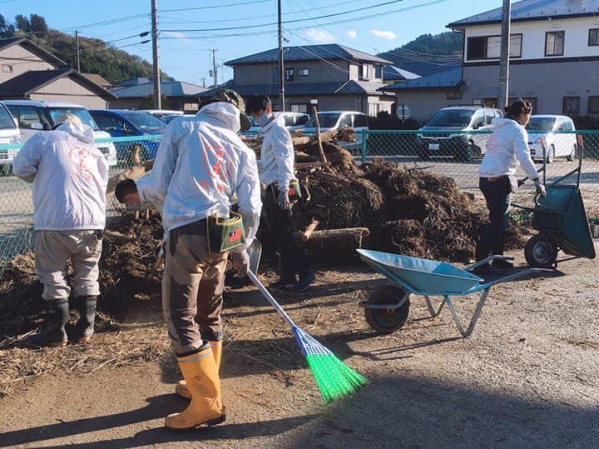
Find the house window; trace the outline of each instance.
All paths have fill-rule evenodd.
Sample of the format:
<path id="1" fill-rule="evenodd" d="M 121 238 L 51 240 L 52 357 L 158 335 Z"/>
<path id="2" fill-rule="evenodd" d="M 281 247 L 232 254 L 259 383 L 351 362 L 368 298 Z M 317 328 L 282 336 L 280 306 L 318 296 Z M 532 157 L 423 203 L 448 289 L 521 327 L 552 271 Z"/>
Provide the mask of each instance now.
<path id="1" fill-rule="evenodd" d="M 496 59 L 500 58 L 501 44 L 501 36 L 484 36 L 482 37 L 474 37 L 468 38 L 468 43 L 467 60 Z M 510 58 L 520 58 L 522 53 L 522 34 L 514 34 L 510 36 Z"/>
<path id="2" fill-rule="evenodd" d="M 290 68 L 286 69 L 285 70 L 285 81 L 293 81 L 294 79 L 294 69 Z"/>
<path id="3" fill-rule="evenodd" d="M 304 103 L 300 104 L 291 104 L 290 107 L 290 111 L 293 112 L 307 113 L 308 111 L 308 105 Z"/>
<path id="4" fill-rule="evenodd" d="M 599 46 L 599 29 L 590 29 L 589 31 L 588 46 Z"/>
<path id="5" fill-rule="evenodd" d="M 371 67 L 367 64 L 362 64 L 360 67 L 360 80 L 368 80 L 370 79 L 369 74 L 369 69 Z"/>
<path id="6" fill-rule="evenodd" d="M 309 76 L 309 69 L 305 68 L 298 70 L 298 76 Z"/>
<path id="7" fill-rule="evenodd" d="M 457 91 L 453 92 L 447 92 L 447 99 L 450 100 L 461 100 L 463 97 L 463 93 L 460 91 Z"/>
<path id="8" fill-rule="evenodd" d="M 563 100 L 563 111 L 561 111 L 565 114 L 578 114 L 580 110 L 580 97 L 576 96 L 571 96 L 573 97 L 564 97 Z"/>
<path id="9" fill-rule="evenodd" d="M 591 114 L 599 114 L 599 96 L 589 96 L 588 105 L 588 113 Z"/>
<path id="10" fill-rule="evenodd" d="M 562 56 L 564 53 L 564 47 L 565 31 L 558 31 L 556 32 L 547 32 L 545 42 L 545 56 Z"/>
<path id="11" fill-rule="evenodd" d="M 13 67 L 12 65 L 4 64 L 2 66 L 2 72 L 5 73 L 12 73 L 13 71 Z"/>

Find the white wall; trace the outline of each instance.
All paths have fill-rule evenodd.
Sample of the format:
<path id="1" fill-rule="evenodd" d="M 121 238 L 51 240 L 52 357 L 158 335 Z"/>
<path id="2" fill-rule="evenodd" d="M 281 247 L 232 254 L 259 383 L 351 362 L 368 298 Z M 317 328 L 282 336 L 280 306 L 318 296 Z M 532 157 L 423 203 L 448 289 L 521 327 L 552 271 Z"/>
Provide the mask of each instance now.
<path id="1" fill-rule="evenodd" d="M 522 34 L 522 57 L 517 59 L 540 59 L 545 58 L 550 59 L 562 57 L 576 57 L 599 56 L 599 46 L 588 46 L 588 39 L 589 29 L 599 28 L 599 17 L 580 18 L 525 22 L 512 22 L 511 29 L 511 34 Z M 545 57 L 545 34 L 552 31 L 565 31 L 564 56 Z M 476 60 L 467 60 L 467 46 L 469 37 L 501 35 L 501 24 L 475 26 L 465 30 L 466 47 L 464 57 L 464 62 L 473 62 Z"/>

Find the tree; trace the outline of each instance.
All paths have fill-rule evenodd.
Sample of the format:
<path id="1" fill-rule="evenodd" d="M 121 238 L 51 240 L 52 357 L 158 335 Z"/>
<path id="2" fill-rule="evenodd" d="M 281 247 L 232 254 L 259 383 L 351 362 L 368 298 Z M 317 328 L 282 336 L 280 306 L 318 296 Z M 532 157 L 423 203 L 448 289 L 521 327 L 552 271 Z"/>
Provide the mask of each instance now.
<path id="1" fill-rule="evenodd" d="M 28 33 L 30 30 L 30 24 L 29 19 L 25 16 L 20 14 L 15 17 L 16 28 L 20 31 L 24 33 Z"/>
<path id="2" fill-rule="evenodd" d="M 30 31 L 40 36 L 44 36 L 48 34 L 48 27 L 45 18 L 39 15 L 35 14 L 31 14 L 29 22 L 30 26 Z"/>
<path id="3" fill-rule="evenodd" d="M 6 21 L 5 17 L 1 14 L 0 15 L 0 38 L 3 38 L 12 37 L 12 36 L 14 32 L 14 26 Z"/>

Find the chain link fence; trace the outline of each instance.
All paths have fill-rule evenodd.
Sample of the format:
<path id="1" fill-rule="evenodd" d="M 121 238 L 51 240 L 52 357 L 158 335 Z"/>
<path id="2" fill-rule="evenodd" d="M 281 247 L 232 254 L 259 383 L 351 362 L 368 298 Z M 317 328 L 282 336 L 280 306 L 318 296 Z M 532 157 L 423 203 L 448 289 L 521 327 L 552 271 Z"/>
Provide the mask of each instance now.
<path id="1" fill-rule="evenodd" d="M 477 191 L 479 166 L 491 131 L 471 131 L 467 132 L 445 131 L 363 131 L 357 137 L 358 144 L 348 147 L 358 162 L 363 163 L 378 159 L 396 163 L 407 168 L 419 167 L 454 179 L 460 188 L 467 191 Z M 543 167 L 543 157 L 547 163 L 544 175 L 548 184 L 567 175 L 567 181 L 577 182 L 574 171 L 578 168 L 579 156 L 583 155 L 580 184 L 585 200 L 596 197 L 599 192 L 599 131 L 576 131 L 541 134 L 529 134 L 531 152 L 538 168 Z M 11 172 L 11 161 L 19 145 L 0 145 L 0 254 L 0 279 L 5 263 L 18 254 L 28 251 L 32 246 L 32 225 L 33 211 L 30 185 L 13 176 Z M 98 145 L 109 161 L 111 177 L 136 164 L 155 157 L 161 136 L 153 136 L 145 138 L 129 137 L 97 140 Z M 121 207 L 113 195 L 109 195 L 107 207 L 108 218 L 116 217 Z M 528 193 L 532 187 L 529 182 Z"/>
<path id="2" fill-rule="evenodd" d="M 21 148 L 20 144 L 13 144 L 7 145 L 1 144 L 0 150 L 0 280 L 6 263 L 16 256 L 32 249 L 33 241 L 33 209 L 31 185 L 12 175 L 12 161 L 16 152 Z M 143 138 L 135 137 L 127 137 L 107 139 L 98 139 L 96 143 L 99 149 L 105 156 L 109 164 L 110 176 L 116 175 L 131 167 L 135 163 L 142 163 L 146 160 L 154 158 L 160 142 L 161 136 L 148 136 Z M 109 221 L 118 215 L 123 206 L 119 204 L 114 195 L 108 195 L 107 202 L 107 220 Z"/>

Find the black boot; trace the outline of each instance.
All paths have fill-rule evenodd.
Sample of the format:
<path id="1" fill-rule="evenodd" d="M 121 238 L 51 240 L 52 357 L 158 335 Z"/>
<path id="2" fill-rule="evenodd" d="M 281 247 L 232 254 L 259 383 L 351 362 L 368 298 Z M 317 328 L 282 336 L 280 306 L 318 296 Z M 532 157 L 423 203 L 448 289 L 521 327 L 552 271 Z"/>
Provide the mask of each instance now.
<path id="1" fill-rule="evenodd" d="M 287 244 L 287 247 L 280 249 L 279 254 L 279 268 L 280 278 L 276 281 L 270 284 L 270 287 L 277 288 L 284 287 L 289 285 L 293 285 L 296 283 L 295 268 L 294 270 L 293 256 Z"/>
<path id="2" fill-rule="evenodd" d="M 43 331 L 29 337 L 25 341 L 26 346 L 38 348 L 46 346 L 57 347 L 62 347 L 67 345 L 68 339 L 65 327 L 69 318 L 69 306 L 67 298 L 58 300 L 45 300 L 47 312 L 47 316 L 46 325 Z"/>
<path id="3" fill-rule="evenodd" d="M 291 287 L 292 291 L 300 292 L 306 290 L 315 279 L 315 275 L 310 266 L 310 259 L 309 254 L 306 248 L 301 246 L 298 243 L 296 254 L 297 266 L 297 270 L 299 275 L 299 279 L 297 283 Z"/>
<path id="4" fill-rule="evenodd" d="M 74 302 L 76 310 L 80 313 L 80 317 L 75 326 L 76 340 L 79 343 L 84 344 L 88 344 L 94 332 L 94 326 L 97 300 L 97 296 L 82 296 L 75 298 Z"/>

